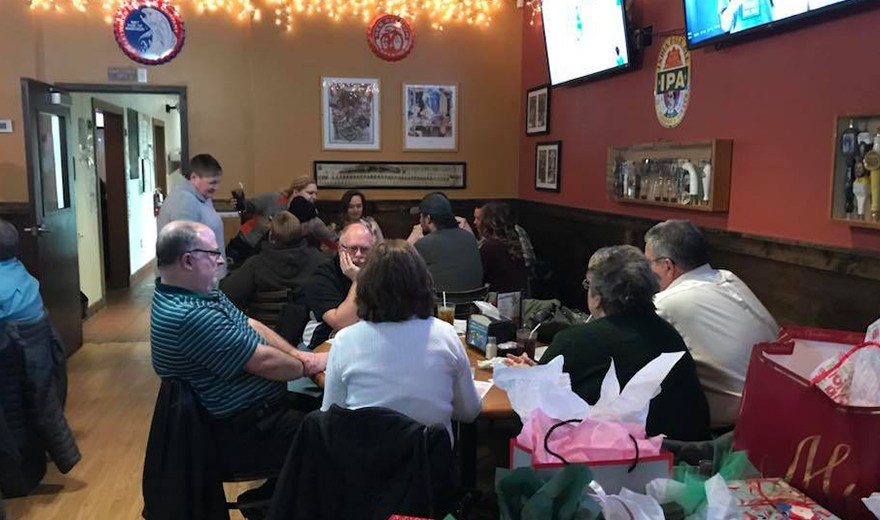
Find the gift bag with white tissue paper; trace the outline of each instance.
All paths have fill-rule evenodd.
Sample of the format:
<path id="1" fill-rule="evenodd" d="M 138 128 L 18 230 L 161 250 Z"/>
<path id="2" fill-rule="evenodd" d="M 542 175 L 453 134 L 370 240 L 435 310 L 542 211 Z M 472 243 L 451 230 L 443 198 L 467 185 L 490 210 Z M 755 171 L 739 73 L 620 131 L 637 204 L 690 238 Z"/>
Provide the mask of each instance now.
<path id="1" fill-rule="evenodd" d="M 561 372 L 562 361 L 557 357 L 545 366 L 527 369 L 508 367 L 495 373 L 495 384 L 508 392 L 511 403 L 523 421 L 523 428 L 519 436 L 511 442 L 510 467 L 519 467 L 528 465 L 538 468 L 560 468 L 567 464 L 581 463 L 589 465 L 597 481 L 610 493 L 616 493 L 625 487 L 641 492 L 647 483 L 655 478 L 669 477 L 672 465 L 671 453 L 661 451 L 662 435 L 646 439 L 645 426 L 650 400 L 660 392 L 660 385 L 683 353 L 662 353 L 633 376 L 624 388 L 620 388 L 613 361 L 602 382 L 599 401 L 591 407 L 572 391 L 566 375 Z M 547 389 L 547 394 L 535 395 L 536 389 Z"/>

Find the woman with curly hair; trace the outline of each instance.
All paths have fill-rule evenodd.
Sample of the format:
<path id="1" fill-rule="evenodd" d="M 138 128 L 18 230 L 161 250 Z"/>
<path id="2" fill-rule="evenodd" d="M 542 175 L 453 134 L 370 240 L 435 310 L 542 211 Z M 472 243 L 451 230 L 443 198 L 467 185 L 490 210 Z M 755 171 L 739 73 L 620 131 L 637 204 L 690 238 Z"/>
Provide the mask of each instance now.
<path id="1" fill-rule="evenodd" d="M 511 215 L 509 206 L 505 203 L 494 201 L 486 204 L 481 208 L 480 219 L 475 222 L 480 238 L 480 252 L 484 273 L 484 282 L 490 285 L 490 291 L 501 292 L 526 291 L 528 284 L 528 270 L 525 264 L 521 242 Z"/>

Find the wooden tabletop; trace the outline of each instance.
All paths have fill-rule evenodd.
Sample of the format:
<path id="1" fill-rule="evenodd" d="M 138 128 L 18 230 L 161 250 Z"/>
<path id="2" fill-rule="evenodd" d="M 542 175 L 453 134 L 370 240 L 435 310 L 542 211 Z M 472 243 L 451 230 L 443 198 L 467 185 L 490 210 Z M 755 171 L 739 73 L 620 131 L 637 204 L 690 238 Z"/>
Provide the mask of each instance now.
<path id="1" fill-rule="evenodd" d="M 512 408 L 505 391 L 493 385 L 482 401 L 482 411 L 479 417 L 489 419 L 497 419 L 513 417 L 515 413 Z M 476 366 L 477 361 L 485 360 L 485 357 L 482 352 L 476 349 L 466 346 L 466 350 L 471 364 L 475 369 L 475 380 L 486 381 L 492 378 L 492 371 L 481 369 Z M 332 344 L 325 342 L 314 349 L 315 353 L 329 352 Z M 323 388 L 325 376 L 323 372 L 312 376 L 317 385 Z"/>

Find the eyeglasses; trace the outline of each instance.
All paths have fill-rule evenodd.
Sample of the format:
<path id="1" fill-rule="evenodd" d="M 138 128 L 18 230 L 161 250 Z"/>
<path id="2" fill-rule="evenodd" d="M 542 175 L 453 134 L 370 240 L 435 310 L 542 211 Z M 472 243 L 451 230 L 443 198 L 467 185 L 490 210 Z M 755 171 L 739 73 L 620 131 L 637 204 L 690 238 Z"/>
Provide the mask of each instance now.
<path id="1" fill-rule="evenodd" d="M 673 261 L 668 257 L 664 257 L 666 256 L 662 257 L 658 257 L 649 261 L 649 262 L 654 263 L 656 263 L 664 260 L 668 260 Z"/>
<path id="2" fill-rule="evenodd" d="M 205 253 L 211 256 L 212 257 L 218 257 L 222 256 L 222 252 L 218 250 L 211 250 L 199 249 L 198 248 L 187 251 L 187 253 L 200 252 Z"/>
<path id="3" fill-rule="evenodd" d="M 347 246 L 340 244 L 340 248 L 352 254 L 360 253 L 364 255 L 368 254 L 372 247 L 354 246 Z"/>

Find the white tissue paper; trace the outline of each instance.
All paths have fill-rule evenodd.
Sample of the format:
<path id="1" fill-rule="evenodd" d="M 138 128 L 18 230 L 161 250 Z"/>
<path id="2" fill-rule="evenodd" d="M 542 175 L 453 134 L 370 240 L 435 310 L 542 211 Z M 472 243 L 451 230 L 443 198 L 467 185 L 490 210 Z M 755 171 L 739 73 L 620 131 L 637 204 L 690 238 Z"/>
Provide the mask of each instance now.
<path id="1" fill-rule="evenodd" d="M 664 520 L 664 514 L 660 505 L 653 497 L 636 493 L 623 487 L 618 495 L 607 495 L 598 491 L 593 497 L 601 506 L 605 520 Z"/>
<path id="2" fill-rule="evenodd" d="M 879 319 L 869 326 L 865 337 L 865 341 L 872 341 L 880 343 L 880 319 Z"/>
<path id="3" fill-rule="evenodd" d="M 868 497 L 861 499 L 866 507 L 876 518 L 880 519 L 880 493 L 874 492 Z"/>
<path id="4" fill-rule="evenodd" d="M 564 357 L 559 355 L 546 365 L 524 368 L 501 365 L 495 365 L 493 380 L 494 384 L 506 391 L 512 406 L 521 419 L 525 421 L 534 409 L 542 409 L 548 416 L 562 420 L 586 418 L 589 408 L 589 404 L 572 391 L 569 375 L 562 372 Z"/>
<path id="5" fill-rule="evenodd" d="M 844 405 L 864 407 L 871 407 L 880 406 L 880 383 L 876 376 L 880 371 L 880 345 L 872 343 L 858 345 L 839 356 L 832 357 L 818 365 L 811 375 L 811 381 L 835 402 Z"/>
<path id="6" fill-rule="evenodd" d="M 742 518 L 741 510 L 734 496 L 728 487 L 726 482 L 720 475 L 716 474 L 704 483 L 706 494 L 706 501 L 700 504 L 693 513 L 686 517 L 686 520 L 736 520 Z M 683 483 L 670 479 L 655 479 L 646 485 L 646 493 L 660 503 L 667 503 L 674 502 L 686 507 L 695 507 L 695 503 L 689 506 L 685 502 L 686 487 Z"/>
<path id="7" fill-rule="evenodd" d="M 661 384 L 673 367 L 684 355 L 684 351 L 662 354 L 650 362 L 637 372 L 627 383 L 625 387 L 621 392 L 613 361 L 602 383 L 599 401 L 589 409 L 588 416 L 592 419 L 645 425 L 651 399 L 660 393 Z"/>
<path id="8" fill-rule="evenodd" d="M 491 318 L 497 319 L 501 319 L 501 315 L 497 307 L 496 307 L 490 303 L 483 301 L 473 301 L 480 311 L 480 313 Z"/>

